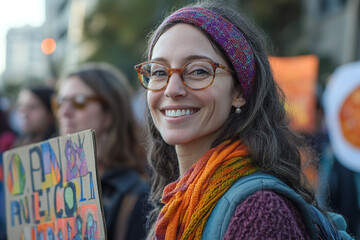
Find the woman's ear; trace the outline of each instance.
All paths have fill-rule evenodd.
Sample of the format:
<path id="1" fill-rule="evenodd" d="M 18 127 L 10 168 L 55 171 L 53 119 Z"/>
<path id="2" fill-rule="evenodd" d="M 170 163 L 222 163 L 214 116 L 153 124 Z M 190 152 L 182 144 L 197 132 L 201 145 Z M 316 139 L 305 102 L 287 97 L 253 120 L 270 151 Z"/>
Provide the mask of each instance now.
<path id="1" fill-rule="evenodd" d="M 244 106 L 246 103 L 246 101 L 243 94 L 240 86 L 236 87 L 233 95 L 232 106 L 236 108 Z"/>

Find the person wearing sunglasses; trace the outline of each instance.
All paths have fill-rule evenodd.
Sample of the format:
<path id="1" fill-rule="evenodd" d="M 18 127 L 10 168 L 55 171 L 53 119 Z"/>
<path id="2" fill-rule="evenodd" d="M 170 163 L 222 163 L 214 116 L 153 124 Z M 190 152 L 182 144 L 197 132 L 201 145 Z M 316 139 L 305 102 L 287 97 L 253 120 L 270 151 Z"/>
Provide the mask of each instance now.
<path id="1" fill-rule="evenodd" d="M 303 182 L 304 178 L 301 168 L 298 148 L 302 143 L 298 136 L 290 130 L 283 105 L 284 98 L 274 79 L 269 65 L 267 52 L 262 36 L 245 17 L 223 2 L 217 3 L 200 2 L 193 5 L 182 8 L 170 14 L 155 30 L 150 36 L 146 61 L 135 66 L 140 83 L 146 91 L 148 109 L 146 118 L 149 136 L 149 162 L 152 174 L 150 198 L 152 205 L 148 223 L 150 228 L 146 239 L 310 239 L 308 232 L 300 212 L 291 200 L 271 190 L 258 190 L 242 201 L 235 199 L 240 203 L 229 210 L 235 203 L 227 197 L 237 195 L 237 188 L 232 188 L 241 178 L 262 172 L 274 176 L 286 184 L 309 204 L 315 200 L 313 191 Z M 219 210 L 226 202 L 228 207 L 224 213 Z M 216 205 L 221 201 L 222 205 Z"/>
<path id="2" fill-rule="evenodd" d="M 108 239 L 142 239 L 145 235 L 145 228 L 146 204 L 149 187 L 142 178 L 146 179 L 145 164 L 145 152 L 139 137 L 140 129 L 134 117 L 131 105 L 132 92 L 128 81 L 122 73 L 112 65 L 103 63 L 88 63 L 69 73 L 59 81 L 57 94 L 52 98 L 52 105 L 58 121 L 60 135 L 79 132 L 88 129 L 95 129 L 97 152 L 97 163 L 101 181 L 102 196 Z"/>

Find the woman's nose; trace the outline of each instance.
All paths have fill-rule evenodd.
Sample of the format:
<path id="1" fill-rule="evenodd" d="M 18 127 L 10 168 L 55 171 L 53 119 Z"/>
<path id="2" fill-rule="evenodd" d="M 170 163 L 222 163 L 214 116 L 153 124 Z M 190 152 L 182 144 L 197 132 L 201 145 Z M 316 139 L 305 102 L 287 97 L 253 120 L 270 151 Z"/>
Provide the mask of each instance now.
<path id="1" fill-rule="evenodd" d="M 58 116 L 67 116 L 71 115 L 71 114 L 74 110 L 74 109 L 70 101 L 64 101 L 61 105 L 58 110 Z"/>
<path id="2" fill-rule="evenodd" d="M 165 96 L 172 98 L 181 97 L 179 96 L 184 96 L 187 94 L 187 90 L 181 78 L 182 78 L 179 72 L 174 72 L 170 77 L 166 88 L 164 92 Z"/>

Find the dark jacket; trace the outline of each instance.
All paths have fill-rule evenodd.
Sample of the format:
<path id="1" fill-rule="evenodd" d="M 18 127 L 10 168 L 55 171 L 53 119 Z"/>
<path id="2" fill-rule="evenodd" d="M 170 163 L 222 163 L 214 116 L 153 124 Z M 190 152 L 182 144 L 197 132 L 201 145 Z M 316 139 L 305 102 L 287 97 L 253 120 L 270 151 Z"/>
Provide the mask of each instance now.
<path id="1" fill-rule="evenodd" d="M 107 229 L 107 239 L 111 240 L 114 239 L 119 239 L 119 231 L 123 238 L 123 239 L 130 240 L 140 240 L 145 238 L 146 234 L 145 225 L 146 227 L 146 216 L 149 209 L 150 208 L 147 201 L 149 192 L 149 185 L 143 181 L 137 173 L 136 171 L 125 169 L 111 169 L 105 173 L 105 175 L 101 178 L 102 196 L 106 227 Z"/>

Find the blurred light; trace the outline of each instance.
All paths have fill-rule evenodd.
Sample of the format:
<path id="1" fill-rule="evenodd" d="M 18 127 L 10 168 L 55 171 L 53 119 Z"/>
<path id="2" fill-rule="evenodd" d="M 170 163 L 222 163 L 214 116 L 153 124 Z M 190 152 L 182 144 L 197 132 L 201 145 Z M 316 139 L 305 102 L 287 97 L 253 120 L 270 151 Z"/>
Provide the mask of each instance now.
<path id="1" fill-rule="evenodd" d="M 44 54 L 48 55 L 54 52 L 56 48 L 56 43 L 54 39 L 50 38 L 47 38 L 43 40 L 41 44 L 41 49 Z"/>

